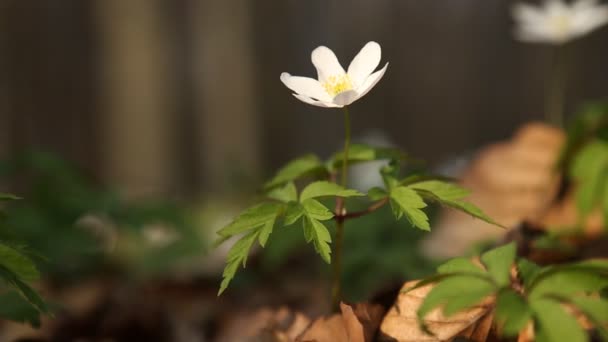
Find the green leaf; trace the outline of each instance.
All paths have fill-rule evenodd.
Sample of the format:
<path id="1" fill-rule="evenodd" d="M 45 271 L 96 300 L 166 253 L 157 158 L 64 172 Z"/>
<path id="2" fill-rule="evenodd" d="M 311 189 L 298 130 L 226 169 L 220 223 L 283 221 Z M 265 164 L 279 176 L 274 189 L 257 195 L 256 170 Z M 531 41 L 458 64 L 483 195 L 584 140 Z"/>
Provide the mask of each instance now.
<path id="1" fill-rule="evenodd" d="M 0 266 L 0 278 L 13 288 L 37 310 L 42 313 L 48 313 L 49 311 L 47 305 L 34 289 L 20 279 L 19 276 L 4 266 Z"/>
<path id="2" fill-rule="evenodd" d="M 608 300 L 602 298 L 582 296 L 573 296 L 566 299 L 573 304 L 592 322 L 599 333 L 603 336 L 604 340 L 608 340 L 608 331 L 606 327 L 608 323 Z"/>
<path id="3" fill-rule="evenodd" d="M 534 263 L 526 259 L 521 258 L 517 262 L 517 266 L 519 278 L 523 281 L 525 287 L 528 288 L 532 285 L 535 280 L 536 276 L 540 273 L 541 267 Z"/>
<path id="4" fill-rule="evenodd" d="M 555 300 L 542 298 L 531 301 L 530 306 L 534 314 L 535 320 L 536 341 L 541 342 L 561 342 L 565 341 L 572 342 L 584 342 L 588 340 L 585 332 L 574 317 L 567 313 L 562 305 Z"/>
<path id="5" fill-rule="evenodd" d="M 482 278 L 474 276 L 456 275 L 441 280 L 428 294 L 418 310 L 417 314 L 420 320 L 421 320 L 432 310 L 442 305 L 445 305 L 446 316 L 472 306 L 480 302 L 494 291 L 493 285 L 488 281 Z"/>
<path id="6" fill-rule="evenodd" d="M 482 254 L 481 260 L 496 283 L 500 286 L 507 286 L 510 282 L 510 270 L 515 260 L 517 248 L 515 242 L 512 242 L 508 244 L 494 249 Z"/>
<path id="7" fill-rule="evenodd" d="M 0 312 L 0 318 L 17 322 L 27 323 L 36 328 L 40 327 L 40 312 L 19 294 L 15 291 L 11 291 L 6 293 L 0 294 Z"/>
<path id="8" fill-rule="evenodd" d="M 407 155 L 397 149 L 391 148 L 377 147 L 361 144 L 353 144 L 349 146 L 348 157 L 348 164 L 354 164 L 360 162 L 364 162 L 378 160 L 385 160 L 389 159 L 394 160 L 403 160 L 407 159 Z M 329 163 L 333 169 L 339 169 L 344 161 L 343 152 L 339 152 L 330 158 L 330 162 Z"/>
<path id="9" fill-rule="evenodd" d="M 458 273 L 456 272 L 467 273 L 480 274 L 484 275 L 488 273 L 477 265 L 473 263 L 470 259 L 460 257 L 449 260 L 438 267 L 438 273 L 442 274 L 451 273 Z"/>
<path id="10" fill-rule="evenodd" d="M 221 236 L 231 236 L 265 225 L 267 222 L 275 220 L 278 214 L 284 207 L 284 205 L 280 203 L 271 203 L 267 202 L 253 206 L 247 209 L 242 213 L 227 226 L 216 232 Z"/>
<path id="11" fill-rule="evenodd" d="M 469 195 L 469 191 L 455 184 L 437 180 L 431 180 L 411 184 L 408 187 L 416 190 L 419 194 L 428 199 L 433 200 L 450 207 L 467 213 L 472 216 L 492 224 L 502 227 L 477 207 L 471 203 L 462 200 Z"/>
<path id="12" fill-rule="evenodd" d="M 21 198 L 11 194 L 1 193 L 0 194 L 0 201 L 13 200 L 17 200 L 21 199 Z"/>
<path id="13" fill-rule="evenodd" d="M 316 200 L 312 199 L 308 199 L 302 203 L 303 208 L 307 216 L 308 216 L 317 220 L 323 221 L 331 219 L 334 217 L 334 213 L 333 213 L 326 207 L 322 204 Z"/>
<path id="14" fill-rule="evenodd" d="M 40 275 L 38 270 L 32 260 L 17 250 L 4 244 L 0 243 L 0 265 L 4 266 L 18 277 L 26 281 L 33 281 L 38 280 Z"/>
<path id="15" fill-rule="evenodd" d="M 327 170 L 321 161 L 316 155 L 309 154 L 291 161 L 279 170 L 272 180 L 271 180 L 264 185 L 265 189 L 271 188 L 286 182 L 293 181 L 301 177 L 312 174 L 317 173 L 327 174 Z"/>
<path id="16" fill-rule="evenodd" d="M 272 233 L 276 218 L 276 215 L 275 218 L 267 221 L 262 227 L 259 231 L 259 243 L 261 247 L 265 247 L 266 244 L 271 233 Z"/>
<path id="17" fill-rule="evenodd" d="M 285 211 L 284 225 L 288 226 L 293 224 L 298 221 L 298 220 L 305 212 L 305 210 L 302 204 L 296 202 L 292 202 L 287 205 L 286 213 Z"/>
<path id="18" fill-rule="evenodd" d="M 532 317 L 532 312 L 524 298 L 511 289 L 504 289 L 498 293 L 496 305 L 496 320 L 502 327 L 502 333 L 508 337 L 513 337 L 518 335 L 519 333 L 526 325 Z"/>
<path id="19" fill-rule="evenodd" d="M 302 190 L 300 197 L 300 201 L 303 202 L 308 199 L 320 197 L 332 196 L 343 197 L 347 197 L 364 196 L 363 194 L 355 190 L 347 189 L 335 183 L 324 181 L 318 181 L 310 184 Z"/>
<path id="20" fill-rule="evenodd" d="M 304 220 L 304 225 L 303 225 L 305 237 L 308 243 L 312 241 L 316 251 L 322 258 L 326 263 L 331 264 L 331 249 L 329 245 L 331 241 L 331 237 L 329 232 L 327 228 L 319 221 L 307 215 Z"/>
<path id="21" fill-rule="evenodd" d="M 282 187 L 273 188 L 272 190 L 267 193 L 268 197 L 287 203 L 291 201 L 297 201 L 297 190 L 293 182 L 288 182 Z"/>
<path id="22" fill-rule="evenodd" d="M 608 143 L 600 140 L 595 140 L 584 147 L 574 158 L 570 171 L 571 175 L 579 184 L 576 194 L 576 201 L 578 209 L 582 218 L 586 217 L 592 210 L 599 206 L 602 201 L 604 196 L 603 192 L 608 185 Z"/>
<path id="23" fill-rule="evenodd" d="M 374 187 L 369 190 L 367 195 L 371 200 L 375 201 L 383 199 L 387 197 L 388 195 L 387 191 L 384 189 L 378 187 Z"/>
<path id="24" fill-rule="evenodd" d="M 244 236 L 238 241 L 233 246 L 228 252 L 227 263 L 223 273 L 223 279 L 218 292 L 218 296 L 222 294 L 227 288 L 231 281 L 234 277 L 238 268 L 242 264 L 245 268 L 248 254 L 253 244 L 258 237 L 259 233 L 258 231 L 252 231 Z"/>
<path id="25" fill-rule="evenodd" d="M 555 296 L 566 297 L 582 293 L 599 291 L 608 285 L 608 278 L 604 275 L 582 269 L 567 269 L 543 277 L 535 282 L 534 286 L 529 291 L 529 298 L 537 298 L 550 295 Z"/>
<path id="26" fill-rule="evenodd" d="M 420 229 L 429 231 L 430 229 L 429 220 L 426 214 L 420 209 L 427 206 L 419 195 L 411 189 L 406 187 L 397 187 L 392 189 L 391 190 L 390 195 L 391 201 L 391 205 L 395 214 L 398 219 L 405 215 L 412 224 Z"/>

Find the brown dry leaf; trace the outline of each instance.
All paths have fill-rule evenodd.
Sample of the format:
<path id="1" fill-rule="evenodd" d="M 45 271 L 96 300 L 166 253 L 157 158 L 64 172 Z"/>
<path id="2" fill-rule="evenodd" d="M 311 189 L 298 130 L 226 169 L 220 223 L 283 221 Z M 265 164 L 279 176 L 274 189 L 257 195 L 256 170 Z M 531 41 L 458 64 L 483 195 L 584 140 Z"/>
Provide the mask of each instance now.
<path id="1" fill-rule="evenodd" d="M 417 314 L 418 309 L 434 285 L 430 284 L 405 293 L 400 293 L 395 304 L 384 318 L 380 328 L 380 332 L 383 338 L 389 341 L 404 342 L 430 342 L 449 341 L 459 336 L 467 337 L 472 341 L 485 341 L 492 325 L 494 297 L 489 297 L 479 305 L 448 317 L 444 316 L 440 308 L 431 311 L 425 318 L 426 327 L 435 335 L 428 335 L 420 329 Z M 408 289 L 415 285 L 417 281 L 404 283 L 402 290 Z"/>
<path id="2" fill-rule="evenodd" d="M 371 342 L 380 323 L 384 311 L 379 305 L 365 304 L 356 304 L 354 308 L 348 305 L 340 303 L 341 314 L 335 314 L 327 318 L 320 318 L 315 321 L 310 328 L 305 331 L 296 341 L 302 342 Z"/>
<path id="3" fill-rule="evenodd" d="M 293 312 L 284 307 L 275 310 L 267 308 L 261 309 L 253 313 L 243 313 L 235 316 L 230 324 L 216 340 L 228 342 L 235 341 L 260 342 L 293 342 L 310 324 L 310 319 L 304 315 L 298 312 Z"/>
<path id="4" fill-rule="evenodd" d="M 461 184 L 473 192 L 468 199 L 496 221 L 508 227 L 512 227 L 526 220 L 538 219 L 551 205 L 560 185 L 560 176 L 555 174 L 554 167 L 564 140 L 564 132 L 542 123 L 530 123 L 520 128 L 511 139 L 487 146 L 481 150 L 462 175 Z M 504 231 L 494 226 L 460 212 L 449 210 L 442 213 L 440 221 L 424 244 L 424 251 L 428 256 L 441 258 L 461 256 L 474 244 L 479 241 L 497 238 L 503 235 Z"/>

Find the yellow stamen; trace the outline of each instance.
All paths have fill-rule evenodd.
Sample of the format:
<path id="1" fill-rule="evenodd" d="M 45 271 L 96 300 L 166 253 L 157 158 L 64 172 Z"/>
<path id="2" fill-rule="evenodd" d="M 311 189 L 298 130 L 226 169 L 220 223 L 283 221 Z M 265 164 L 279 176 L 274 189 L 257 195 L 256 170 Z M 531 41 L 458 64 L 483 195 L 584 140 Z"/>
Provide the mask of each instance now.
<path id="1" fill-rule="evenodd" d="M 571 23 L 570 18 L 566 15 L 563 14 L 561 15 L 554 16 L 551 20 L 551 24 L 559 36 L 566 36 L 570 30 Z"/>
<path id="2" fill-rule="evenodd" d="M 348 90 L 352 90 L 352 84 L 349 75 L 345 74 L 344 75 L 334 76 L 327 78 L 326 82 L 322 83 L 323 87 L 330 96 L 334 97 L 338 94 Z"/>

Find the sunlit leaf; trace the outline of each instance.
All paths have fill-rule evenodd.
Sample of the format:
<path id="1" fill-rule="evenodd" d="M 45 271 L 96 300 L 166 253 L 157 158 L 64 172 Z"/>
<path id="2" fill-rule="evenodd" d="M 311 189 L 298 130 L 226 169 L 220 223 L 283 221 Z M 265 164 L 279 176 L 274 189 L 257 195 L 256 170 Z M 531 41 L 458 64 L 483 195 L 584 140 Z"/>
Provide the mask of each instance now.
<path id="1" fill-rule="evenodd" d="M 392 206 L 398 220 L 402 216 L 406 216 L 412 225 L 423 230 L 430 230 L 429 220 L 427 215 L 420 209 L 427 206 L 421 197 L 413 190 L 406 187 L 398 187 L 391 189 L 390 196 Z"/>
<path id="2" fill-rule="evenodd" d="M 321 197 L 331 196 L 342 197 L 351 197 L 364 196 L 363 194 L 355 190 L 347 189 L 335 183 L 324 181 L 318 181 L 310 184 L 302 190 L 300 197 L 300 201 L 303 202 L 309 199 Z"/>
<path id="3" fill-rule="evenodd" d="M 286 203 L 292 201 L 297 201 L 297 190 L 293 182 L 288 182 L 282 187 L 277 187 L 268 192 L 268 197 L 281 201 Z"/>
<path id="4" fill-rule="evenodd" d="M 587 342 L 587 337 L 585 331 L 573 316 L 566 312 L 564 307 L 557 301 L 544 298 L 531 301 L 530 306 L 534 314 L 535 320 L 535 333 L 536 341 L 541 342 L 561 342 L 565 341 L 572 342 Z"/>
<path id="5" fill-rule="evenodd" d="M 504 286 L 510 284 L 510 273 L 511 267 L 515 261 L 517 245 L 513 242 L 508 244 L 491 250 L 481 255 L 481 260 L 487 268 L 488 272 L 499 286 Z"/>
<path id="6" fill-rule="evenodd" d="M 301 177 L 316 173 L 323 174 L 327 174 L 327 171 L 321 160 L 317 156 L 310 154 L 306 155 L 291 161 L 277 172 L 273 179 L 266 183 L 264 187 L 268 189 L 286 182 L 293 181 Z"/>
<path id="7" fill-rule="evenodd" d="M 312 241 L 314 245 L 316 251 L 322 258 L 328 265 L 331 261 L 331 249 L 329 245 L 331 241 L 331 237 L 329 232 L 327 228 L 319 221 L 309 216 L 305 216 L 303 228 L 304 228 L 305 236 L 308 242 Z"/>
<path id="8" fill-rule="evenodd" d="M 496 319 L 500 324 L 503 335 L 510 337 L 517 336 L 520 331 L 524 328 L 532 316 L 531 310 L 523 297 L 511 289 L 506 288 L 498 293 L 496 305 Z"/>

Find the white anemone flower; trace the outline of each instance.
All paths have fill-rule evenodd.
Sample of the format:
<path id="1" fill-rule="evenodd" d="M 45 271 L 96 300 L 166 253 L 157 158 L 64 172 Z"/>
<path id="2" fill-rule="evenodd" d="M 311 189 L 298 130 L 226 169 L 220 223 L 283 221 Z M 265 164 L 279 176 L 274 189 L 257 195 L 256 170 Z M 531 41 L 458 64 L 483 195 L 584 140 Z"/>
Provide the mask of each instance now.
<path id="1" fill-rule="evenodd" d="M 319 80 L 307 77 L 293 76 L 285 72 L 281 74 L 280 79 L 287 87 L 293 91 L 296 98 L 306 103 L 320 107 L 333 108 L 339 108 L 349 105 L 369 92 L 383 76 L 387 68 L 388 63 L 380 70 L 374 72 L 381 60 L 381 46 L 375 42 L 368 42 L 355 57 L 350 64 L 346 73 L 332 50 L 324 46 L 320 46 L 312 51 L 311 60 L 317 71 Z"/>
<path id="2" fill-rule="evenodd" d="M 608 6 L 599 4 L 596 0 L 576 0 L 570 4 L 566 3 L 561 0 L 544 0 L 543 5 L 539 7 L 524 3 L 516 4 L 513 8 L 513 15 L 518 24 L 516 31 L 516 38 L 523 41 L 532 42 L 543 42 L 557 45 L 566 43 L 571 40 L 582 36 L 600 27 L 608 22 Z"/>

